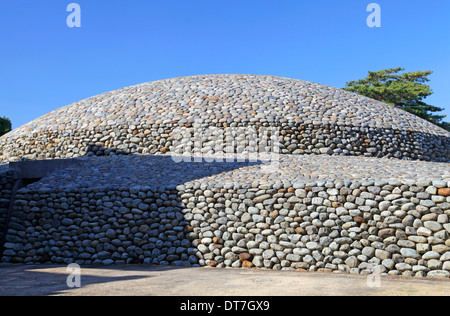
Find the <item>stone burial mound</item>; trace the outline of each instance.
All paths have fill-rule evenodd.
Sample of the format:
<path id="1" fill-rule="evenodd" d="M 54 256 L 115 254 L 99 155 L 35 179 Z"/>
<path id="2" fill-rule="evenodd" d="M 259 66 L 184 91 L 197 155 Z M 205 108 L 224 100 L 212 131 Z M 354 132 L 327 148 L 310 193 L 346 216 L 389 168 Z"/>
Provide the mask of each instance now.
<path id="1" fill-rule="evenodd" d="M 20 127 L 0 138 L 0 158 L 3 162 L 16 161 L 21 157 L 32 159 L 72 158 L 88 155 L 133 154 L 158 154 L 177 151 L 173 146 L 176 141 L 171 135 L 174 129 L 190 127 L 196 122 L 201 125 L 200 129 L 215 127 L 221 130 L 228 127 L 243 127 L 258 130 L 262 127 L 276 127 L 279 131 L 280 154 L 320 154 L 402 158 L 406 159 L 445 162 L 450 160 L 450 134 L 439 127 L 395 107 L 343 90 L 304 81 L 269 76 L 231 75 L 210 75 L 170 79 L 141 84 L 102 94 L 58 109 Z"/>
<path id="2" fill-rule="evenodd" d="M 1 261 L 12 263 L 53 263 L 106 264 L 135 263 L 186 266 L 210 266 L 224 268 L 251 267 L 281 270 L 291 269 L 343 273 L 374 273 L 448 278 L 450 273 L 450 133 L 402 110 L 343 90 L 304 81 L 261 75 L 205 75 L 150 82 L 106 93 L 60 108 L 16 129 L 0 138 L 0 160 L 8 165 L 0 166 L 0 217 Z M 27 168 L 43 160 L 59 164 L 50 172 L 31 175 L 17 171 L 27 163 Z"/>

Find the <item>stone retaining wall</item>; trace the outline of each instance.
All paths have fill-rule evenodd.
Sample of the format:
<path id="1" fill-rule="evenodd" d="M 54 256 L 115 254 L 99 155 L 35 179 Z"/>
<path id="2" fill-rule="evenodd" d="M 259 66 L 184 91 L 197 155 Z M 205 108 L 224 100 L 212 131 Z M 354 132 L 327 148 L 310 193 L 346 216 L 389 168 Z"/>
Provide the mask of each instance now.
<path id="1" fill-rule="evenodd" d="M 370 273 L 374 271 L 391 274 L 449 277 L 450 267 L 450 184 L 443 181 L 412 183 L 378 181 L 340 184 L 322 183 L 297 184 L 293 187 L 278 185 L 253 188 L 249 186 L 233 187 L 233 185 L 210 188 L 201 184 L 153 189 L 149 187 L 61 190 L 46 189 L 31 191 L 25 188 L 18 191 L 15 207 L 2 258 L 2 262 L 41 263 L 137 263 L 186 266 L 249 267 L 273 269 L 293 269 L 355 273 Z"/>
<path id="2" fill-rule="evenodd" d="M 190 148 L 188 152 L 216 153 L 214 148 L 208 149 L 209 143 L 217 144 L 218 136 L 205 136 L 205 131 L 218 129 L 224 132 L 224 138 L 233 137 L 235 152 L 240 152 L 238 148 L 246 148 L 249 144 L 249 139 L 244 139 L 241 144 L 232 133 L 239 127 L 247 130 L 252 129 L 257 136 L 261 126 L 267 128 L 272 127 L 279 131 L 278 140 L 281 154 L 319 154 L 376 157 L 391 157 L 403 159 L 443 162 L 449 161 L 450 153 L 450 137 L 420 132 L 357 126 L 340 125 L 332 123 L 324 125 L 313 122 L 295 123 L 297 122 L 254 124 L 243 123 L 203 124 L 197 131 L 191 123 L 181 124 L 175 121 L 158 124 L 149 124 L 99 127 L 94 130 L 57 131 L 47 130 L 36 133 L 23 134 L 19 138 L 12 141 L 6 137 L 0 140 L 0 147 L 4 154 L 0 156 L 0 162 L 16 161 L 21 157 L 29 159 L 46 159 L 79 157 L 89 155 L 103 156 L 113 154 L 164 154 L 169 152 L 186 153 L 186 146 L 182 143 L 201 140 L 201 148 Z M 185 138 L 180 142 L 173 137 L 173 132 L 189 130 L 191 137 Z"/>
<path id="3" fill-rule="evenodd" d="M 12 191 L 15 180 L 14 175 L 12 171 L 8 171 L 7 168 L 2 168 L 0 171 L 0 244 L 3 239 L 3 233 L 5 229 L 5 225 L 7 221 L 8 212 L 9 208 Z"/>

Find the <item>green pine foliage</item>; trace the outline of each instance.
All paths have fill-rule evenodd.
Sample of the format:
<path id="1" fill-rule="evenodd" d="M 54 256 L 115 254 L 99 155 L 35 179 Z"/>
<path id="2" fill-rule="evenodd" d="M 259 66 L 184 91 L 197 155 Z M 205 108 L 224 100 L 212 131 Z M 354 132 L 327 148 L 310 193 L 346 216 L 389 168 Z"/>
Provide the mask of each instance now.
<path id="1" fill-rule="evenodd" d="M 10 131 L 11 131 L 12 127 L 12 125 L 10 119 L 5 117 L 0 117 L 0 136 L 1 136 L 5 134 Z"/>
<path id="2" fill-rule="evenodd" d="M 433 92 L 427 82 L 429 81 L 428 77 L 433 71 L 402 72 L 406 69 L 398 67 L 373 72 L 369 71 L 367 78 L 354 81 L 347 82 L 344 90 L 350 91 L 395 106 L 426 120 L 445 129 L 450 131 L 450 124 L 442 120 L 447 116 L 434 114 L 443 110 L 442 108 L 428 104 L 423 101 L 426 97 L 430 96 Z"/>

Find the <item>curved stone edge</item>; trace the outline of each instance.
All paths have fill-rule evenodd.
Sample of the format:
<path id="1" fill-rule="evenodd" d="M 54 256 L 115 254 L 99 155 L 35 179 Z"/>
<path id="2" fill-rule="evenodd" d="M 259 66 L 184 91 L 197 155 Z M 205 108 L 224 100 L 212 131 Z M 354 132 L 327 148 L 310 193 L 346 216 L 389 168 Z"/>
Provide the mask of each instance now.
<path id="1" fill-rule="evenodd" d="M 137 187 L 117 189 L 43 190 L 32 191 L 25 188 L 18 192 L 2 262 L 31 263 L 69 263 L 90 264 L 137 263 L 184 266 L 251 267 L 281 270 L 291 269 L 359 274 L 372 273 L 429 277 L 450 277 L 450 224 L 448 218 L 450 214 L 450 184 L 442 180 L 417 182 L 375 181 L 336 185 L 322 182 L 285 187 L 278 185 L 257 188 L 209 187 L 199 184 L 164 188 Z"/>
<path id="2" fill-rule="evenodd" d="M 127 98 L 134 99 L 135 95 L 143 92 L 155 90 L 161 92 L 177 90 L 179 82 L 186 84 L 204 84 L 208 87 L 227 88 L 228 84 L 220 84 L 220 79 L 237 82 L 243 81 L 249 83 L 247 88 L 258 89 L 264 92 L 268 84 L 273 88 L 278 89 L 287 85 L 288 91 L 292 85 L 300 84 L 299 91 L 294 91 L 293 96 L 297 98 L 297 94 L 305 98 L 307 104 L 316 97 L 323 100 L 324 94 L 332 97 L 331 103 L 335 102 L 335 95 L 339 99 L 345 96 L 344 101 L 350 101 L 345 105 L 352 106 L 354 102 L 358 107 L 352 110 L 358 111 L 360 106 L 370 112 L 372 107 L 379 115 L 391 114 L 388 120 L 384 124 L 380 125 L 365 116 L 361 117 L 352 113 L 347 113 L 346 108 L 340 109 L 346 113 L 343 124 L 359 126 L 366 125 L 382 129 L 391 128 L 428 133 L 441 136 L 450 135 L 449 132 L 431 123 L 401 109 L 358 94 L 334 87 L 306 81 L 284 77 L 265 75 L 237 74 L 209 74 L 165 79 L 138 84 L 107 92 L 64 106 L 40 117 L 10 132 L 9 135 L 13 138 L 30 131 L 35 132 L 41 131 L 47 126 L 51 126 L 53 130 L 76 129 L 84 128 L 98 125 L 103 126 L 110 124 L 120 125 L 124 118 L 112 117 L 103 121 L 96 118 L 89 122 L 84 122 L 83 126 L 73 127 L 72 122 L 78 122 L 80 117 L 73 118 L 69 115 L 77 111 L 78 106 L 84 108 L 79 114 L 85 118 L 85 111 L 89 111 L 91 106 L 96 106 L 115 97 L 120 99 Z M 285 114 L 266 117 L 255 117 L 251 115 L 244 118 L 226 115 L 215 118 L 216 121 L 223 122 L 260 121 L 264 123 L 275 121 L 281 123 L 287 122 L 292 123 L 300 123 L 304 120 L 319 121 L 333 121 L 332 117 L 310 117 L 305 113 L 300 116 Z M 178 120 L 186 122 L 187 118 L 178 113 L 169 120 L 164 112 L 161 116 L 137 119 L 133 118 L 127 123 L 137 125 L 143 120 L 148 124 Z M 330 109 L 330 104 L 321 104 L 320 107 L 325 107 L 325 113 Z M 261 87 L 253 84 L 255 80 L 263 83 Z M 307 95 L 301 90 L 305 88 L 309 91 Z M 202 91 L 201 96 L 205 96 Z M 132 109 L 138 111 L 138 108 Z"/>

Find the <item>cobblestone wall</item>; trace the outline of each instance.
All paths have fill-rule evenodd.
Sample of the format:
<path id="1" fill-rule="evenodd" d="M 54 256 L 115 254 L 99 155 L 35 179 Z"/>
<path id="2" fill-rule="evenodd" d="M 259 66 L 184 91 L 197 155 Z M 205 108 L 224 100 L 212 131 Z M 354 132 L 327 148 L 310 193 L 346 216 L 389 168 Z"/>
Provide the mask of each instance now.
<path id="1" fill-rule="evenodd" d="M 0 243 L 3 238 L 3 233 L 5 229 L 5 225 L 7 220 L 9 206 L 13 187 L 15 180 L 14 176 L 12 172 L 7 170 L 7 168 L 3 167 L 0 170 Z"/>
<path id="2" fill-rule="evenodd" d="M 247 186 L 208 187 L 199 183 L 166 188 L 137 187 L 116 189 L 40 190 L 31 191 L 25 188 L 19 191 L 2 261 L 26 263 L 70 263 L 91 264 L 136 263 L 185 266 L 244 267 L 252 267 L 281 270 L 288 269 L 350 273 L 370 273 L 376 271 L 383 274 L 437 277 L 449 277 L 450 269 L 450 183 L 438 180 L 417 182 L 377 181 L 333 184 L 327 182 L 303 184 L 285 187 L 281 184 L 254 188 Z"/>
<path id="3" fill-rule="evenodd" d="M 185 137 L 184 141 L 189 142 L 197 136 L 199 148 L 188 148 L 187 152 L 218 153 L 215 147 L 210 147 L 209 142 L 218 143 L 217 135 L 203 136 L 209 130 L 219 130 L 223 132 L 225 138 L 240 128 L 247 130 L 251 129 L 255 131 L 255 135 L 259 135 L 260 124 L 250 125 L 242 123 L 222 124 L 206 124 L 198 129 L 193 128 L 191 123 L 181 124 L 176 121 L 165 124 L 149 124 L 99 127 L 90 131 L 81 130 L 69 131 L 45 131 L 38 133 L 21 135 L 18 139 L 12 141 L 7 138 L 0 139 L 0 146 L 5 154 L 0 155 L 0 162 L 16 161 L 21 157 L 29 159 L 46 159 L 79 157 L 92 155 L 103 156 L 112 155 L 186 153 L 186 147 L 183 143 L 176 140 L 173 136 L 178 131 L 190 130 L 190 137 Z M 271 127 L 278 132 L 277 139 L 279 147 L 279 153 L 300 155 L 305 154 L 316 154 L 375 157 L 390 157 L 402 159 L 444 162 L 449 161 L 450 153 L 450 137 L 442 135 L 421 132 L 330 124 L 324 125 L 309 123 L 281 123 L 279 124 L 263 124 L 267 128 Z M 244 139 L 241 145 L 234 135 L 234 142 L 233 151 L 239 152 L 238 147 L 247 148 L 250 139 Z"/>

